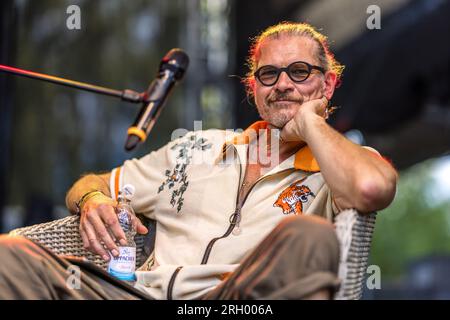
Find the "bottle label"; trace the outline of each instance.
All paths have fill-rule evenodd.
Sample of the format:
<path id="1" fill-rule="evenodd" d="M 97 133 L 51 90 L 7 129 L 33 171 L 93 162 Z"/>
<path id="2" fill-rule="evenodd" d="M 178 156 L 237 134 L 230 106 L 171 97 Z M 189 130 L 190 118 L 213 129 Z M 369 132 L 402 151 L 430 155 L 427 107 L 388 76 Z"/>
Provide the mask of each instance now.
<path id="1" fill-rule="evenodd" d="M 111 259 L 108 266 L 108 273 L 121 280 L 130 281 L 134 281 L 135 279 L 136 252 L 136 247 L 119 247 L 119 256 L 115 257 L 111 255 Z"/>
<path id="2" fill-rule="evenodd" d="M 129 212 L 126 209 L 122 208 L 118 208 L 118 214 L 117 212 L 119 224 L 122 228 L 124 232 L 128 232 L 131 228 L 131 221 Z"/>

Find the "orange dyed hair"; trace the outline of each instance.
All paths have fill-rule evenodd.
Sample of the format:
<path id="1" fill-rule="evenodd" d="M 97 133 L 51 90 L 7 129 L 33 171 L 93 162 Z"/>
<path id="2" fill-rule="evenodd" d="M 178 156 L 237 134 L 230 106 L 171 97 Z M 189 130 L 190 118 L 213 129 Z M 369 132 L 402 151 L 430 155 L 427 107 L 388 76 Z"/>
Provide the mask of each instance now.
<path id="1" fill-rule="evenodd" d="M 337 77 L 337 88 L 341 82 L 341 77 L 345 66 L 339 63 L 329 49 L 327 37 L 319 32 L 309 24 L 305 23 L 282 22 L 278 24 L 271 26 L 255 37 L 251 41 L 251 46 L 249 51 L 249 55 L 247 59 L 247 63 L 249 70 L 243 81 L 246 87 L 247 93 L 249 96 L 253 96 L 255 80 L 254 73 L 256 71 L 260 55 L 261 44 L 267 39 L 272 38 L 278 38 L 283 35 L 296 36 L 301 37 L 301 36 L 309 38 L 317 44 L 317 58 L 319 62 L 319 65 L 325 69 L 325 71 L 332 71 L 336 73 Z"/>

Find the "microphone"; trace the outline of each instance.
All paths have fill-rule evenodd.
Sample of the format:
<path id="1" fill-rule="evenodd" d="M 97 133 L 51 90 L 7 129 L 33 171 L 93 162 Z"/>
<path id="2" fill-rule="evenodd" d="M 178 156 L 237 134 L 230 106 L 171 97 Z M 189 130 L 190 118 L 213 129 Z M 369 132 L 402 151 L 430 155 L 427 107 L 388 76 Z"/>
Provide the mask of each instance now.
<path id="1" fill-rule="evenodd" d="M 168 52 L 161 61 L 157 77 L 150 85 L 148 89 L 144 94 L 144 101 L 147 101 L 142 107 L 136 119 L 131 127 L 127 131 L 128 136 L 125 145 L 125 149 L 129 151 L 133 150 L 138 144 L 144 142 L 154 125 L 171 90 L 177 81 L 182 79 L 189 64 L 189 57 L 183 50 L 176 48 Z"/>

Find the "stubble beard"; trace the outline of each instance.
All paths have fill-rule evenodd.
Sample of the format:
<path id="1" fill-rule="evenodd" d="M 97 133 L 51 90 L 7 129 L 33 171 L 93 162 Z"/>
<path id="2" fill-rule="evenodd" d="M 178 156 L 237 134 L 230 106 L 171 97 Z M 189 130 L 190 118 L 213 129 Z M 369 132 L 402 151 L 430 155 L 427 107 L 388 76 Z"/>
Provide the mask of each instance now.
<path id="1" fill-rule="evenodd" d="M 265 103 L 261 106 L 257 106 L 258 111 L 261 118 L 277 128 L 283 128 L 294 116 L 299 107 L 299 103 L 292 104 L 288 106 L 284 106 L 279 102 L 275 102 L 273 103 Z"/>

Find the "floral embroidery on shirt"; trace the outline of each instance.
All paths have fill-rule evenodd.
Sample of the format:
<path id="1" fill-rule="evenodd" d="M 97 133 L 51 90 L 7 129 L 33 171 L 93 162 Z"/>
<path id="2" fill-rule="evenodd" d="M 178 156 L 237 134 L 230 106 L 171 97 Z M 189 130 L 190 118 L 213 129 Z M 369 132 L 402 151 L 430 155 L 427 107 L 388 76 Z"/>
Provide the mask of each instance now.
<path id="1" fill-rule="evenodd" d="M 289 187 L 282 191 L 278 198 L 273 205 L 275 207 L 280 207 L 284 214 L 289 214 L 293 213 L 298 215 L 303 213 L 303 204 L 307 202 L 309 196 L 315 197 L 315 194 L 311 191 L 309 187 L 301 184 L 306 178 L 304 178 L 290 185 Z"/>
<path id="2" fill-rule="evenodd" d="M 161 185 L 158 190 L 159 193 L 164 190 L 165 185 L 169 189 L 173 189 L 171 196 L 170 204 L 174 207 L 177 205 L 177 213 L 179 213 L 183 205 L 184 201 L 183 195 L 189 184 L 188 178 L 186 172 L 186 168 L 190 163 L 193 155 L 192 154 L 194 149 L 203 151 L 211 148 L 213 144 L 207 143 L 207 139 L 199 138 L 194 134 L 180 142 L 175 144 L 171 148 L 171 150 L 177 150 L 178 154 L 176 158 L 176 166 L 171 170 L 166 170 L 165 172 L 166 180 Z"/>

